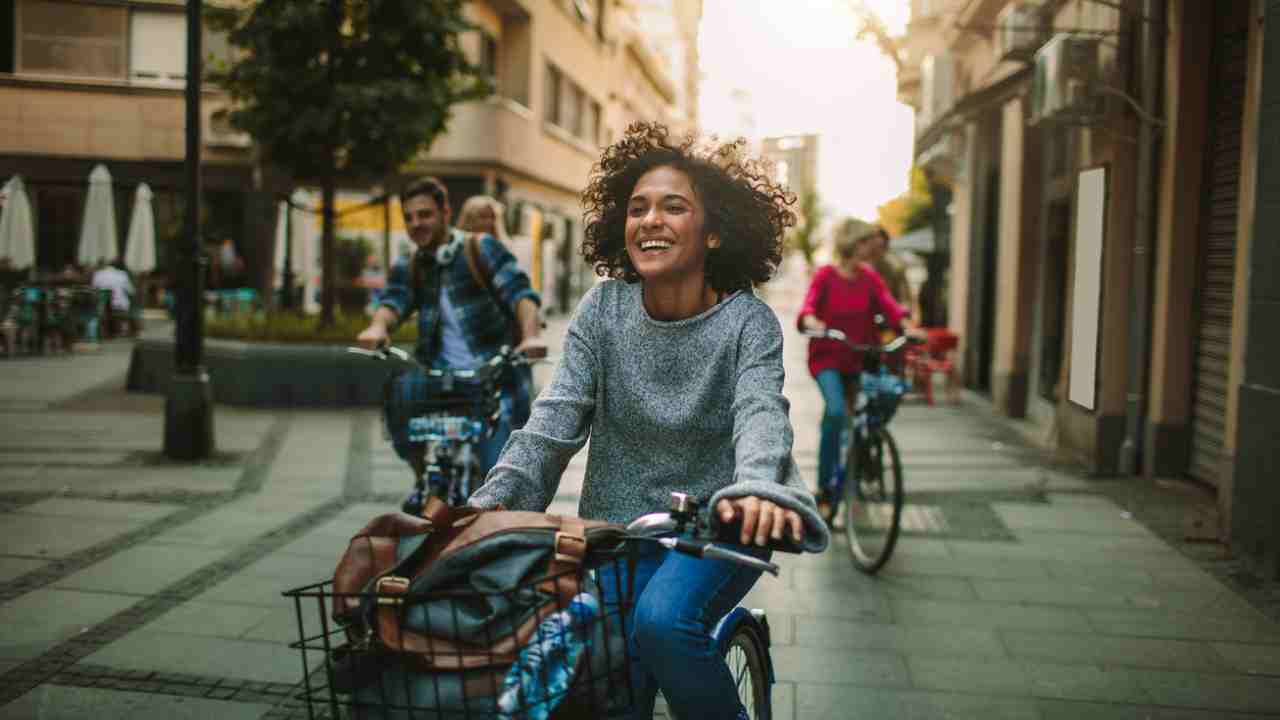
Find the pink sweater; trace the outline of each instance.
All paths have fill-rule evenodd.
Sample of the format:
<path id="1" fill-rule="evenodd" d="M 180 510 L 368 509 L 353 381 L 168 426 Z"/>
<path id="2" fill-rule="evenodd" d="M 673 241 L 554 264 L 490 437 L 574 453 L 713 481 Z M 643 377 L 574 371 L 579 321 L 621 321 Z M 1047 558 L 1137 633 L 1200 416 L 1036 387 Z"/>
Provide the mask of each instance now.
<path id="1" fill-rule="evenodd" d="M 807 291 L 797 323 L 806 315 L 812 315 L 825 322 L 830 328 L 842 330 L 853 344 L 872 344 L 880 341 L 873 318 L 876 313 L 883 314 L 888 328 L 898 328 L 907 311 L 892 298 L 883 279 L 869 264 L 863 263 L 857 275 L 851 279 L 840 274 L 833 265 L 824 266 L 816 272 Z M 836 369 L 844 375 L 861 371 L 862 359 L 860 354 L 856 355 L 840 342 L 815 338 L 810 340 L 808 352 L 809 371 L 815 378 L 821 370 Z"/>

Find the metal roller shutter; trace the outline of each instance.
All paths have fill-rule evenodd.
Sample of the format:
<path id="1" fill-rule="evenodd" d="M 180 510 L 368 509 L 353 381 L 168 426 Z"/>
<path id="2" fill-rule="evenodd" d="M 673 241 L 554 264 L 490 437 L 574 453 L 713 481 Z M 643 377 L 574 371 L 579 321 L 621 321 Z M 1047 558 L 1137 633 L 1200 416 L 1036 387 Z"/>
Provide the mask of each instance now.
<path id="1" fill-rule="evenodd" d="M 1198 288 L 1196 348 L 1193 367 L 1193 409 L 1190 475 L 1199 480 L 1217 486 L 1224 437 L 1230 352 L 1240 174 L 1248 28 L 1236 6 L 1249 4 L 1235 0 L 1216 3 L 1216 11 L 1208 129 L 1209 153 L 1205 174 L 1200 253 L 1200 275 Z"/>

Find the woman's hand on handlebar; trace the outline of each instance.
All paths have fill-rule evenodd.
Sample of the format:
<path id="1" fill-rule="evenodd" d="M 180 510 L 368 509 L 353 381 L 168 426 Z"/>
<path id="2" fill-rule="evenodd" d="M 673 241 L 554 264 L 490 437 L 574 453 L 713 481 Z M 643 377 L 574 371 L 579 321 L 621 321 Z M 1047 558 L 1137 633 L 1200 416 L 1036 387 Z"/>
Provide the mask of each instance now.
<path id="1" fill-rule="evenodd" d="M 782 540 L 785 531 L 789 528 L 793 540 L 798 543 L 803 540 L 804 526 L 802 518 L 795 511 L 786 509 L 768 500 L 753 496 L 732 499 L 723 499 L 718 502 L 715 509 L 722 523 L 732 523 L 736 519 L 741 519 L 740 541 L 741 545 L 751 545 L 766 546 L 771 538 L 776 541 Z"/>
<path id="2" fill-rule="evenodd" d="M 514 350 L 516 353 L 524 355 L 528 360 L 538 360 L 546 358 L 548 354 L 548 345 L 539 337 L 535 336 L 526 339 L 517 346 Z"/>
<path id="3" fill-rule="evenodd" d="M 813 315 L 805 315 L 801 321 L 802 327 L 807 331 L 814 333 L 824 333 L 827 329 L 827 324 Z"/>
<path id="4" fill-rule="evenodd" d="M 388 344 L 390 339 L 389 333 L 386 327 L 382 323 L 374 322 L 357 336 L 357 343 L 360 347 L 371 350 L 376 350 Z"/>

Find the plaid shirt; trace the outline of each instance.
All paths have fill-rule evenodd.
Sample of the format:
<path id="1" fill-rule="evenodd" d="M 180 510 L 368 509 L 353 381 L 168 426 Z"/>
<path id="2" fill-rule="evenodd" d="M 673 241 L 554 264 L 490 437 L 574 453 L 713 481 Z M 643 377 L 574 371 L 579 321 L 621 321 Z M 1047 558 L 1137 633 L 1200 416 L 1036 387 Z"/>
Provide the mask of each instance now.
<path id="1" fill-rule="evenodd" d="M 432 367 L 439 367 L 442 346 L 439 298 L 442 287 L 447 292 L 470 350 L 479 360 L 486 361 L 504 345 L 513 345 L 511 321 L 520 300 L 528 298 L 540 306 L 541 297 L 532 289 L 528 275 L 519 267 L 516 259 L 501 242 L 489 235 L 481 235 L 479 245 L 478 261 L 480 273 L 488 271 L 496 297 L 506 306 L 507 312 L 496 304 L 492 295 L 476 282 L 469 268 L 462 242 L 450 263 L 442 266 L 436 262 L 434 253 L 417 252 L 411 261 L 400 260 L 393 265 L 380 304 L 394 310 L 402 322 L 417 311 L 419 336 L 416 351 L 419 362 Z M 504 385 L 515 403 L 514 420 L 518 427 L 528 415 L 531 375 L 525 367 Z M 421 287 L 414 288 L 412 263 L 420 263 Z M 450 228 L 450 240 L 461 240 L 465 235 L 455 228 Z"/>

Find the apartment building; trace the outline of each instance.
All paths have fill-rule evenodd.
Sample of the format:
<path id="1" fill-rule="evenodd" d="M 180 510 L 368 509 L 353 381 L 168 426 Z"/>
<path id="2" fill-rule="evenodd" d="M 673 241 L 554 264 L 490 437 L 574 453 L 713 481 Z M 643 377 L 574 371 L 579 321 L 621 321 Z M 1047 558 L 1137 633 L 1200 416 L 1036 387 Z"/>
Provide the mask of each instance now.
<path id="1" fill-rule="evenodd" d="M 798 196 L 805 192 L 814 191 L 817 186 L 819 136 L 815 134 L 804 134 L 787 136 L 763 138 L 761 142 L 761 156 L 774 164 L 775 180 L 781 183 Z"/>
<path id="2" fill-rule="evenodd" d="M 497 92 L 490 98 L 456 107 L 448 130 L 399 177 L 387 178 L 382 187 L 393 188 L 408 175 L 430 172 L 443 178 L 456 209 L 469 195 L 492 194 L 507 205 L 515 250 L 529 263 L 552 306 L 567 310 L 593 277 L 575 258 L 582 232 L 579 196 L 600 149 L 635 119 L 656 119 L 685 130 L 696 127 L 697 67 L 696 40 L 702 0 L 475 0 L 465 5 L 468 18 L 479 28 L 462 39 L 465 50 L 493 76 Z M 8 0 L 0 3 L 0 178 L 20 172 L 27 180 L 37 221 L 39 266 L 49 271 L 73 260 L 89 170 L 100 161 L 113 173 L 118 200 L 116 217 L 125 219 L 136 184 L 146 181 L 153 189 L 161 267 L 169 261 L 181 228 L 184 137 L 185 27 L 182 2 L 174 0 Z M 232 237 L 262 285 L 269 285 L 276 200 L 291 184 L 275 168 L 257 166 L 249 137 L 231 131 L 217 114 L 227 100 L 215 87 L 205 88 L 205 232 L 212 239 Z M 379 195 L 379 188 L 343 187 L 342 202 L 354 206 Z M 226 39 L 206 30 L 204 48 L 214 56 L 228 52 Z"/>
<path id="3" fill-rule="evenodd" d="M 946 229 L 950 246 L 950 326 L 962 336 L 965 383 L 988 397 L 998 412 L 1039 425 L 1058 447 L 1097 473 L 1188 477 L 1217 492 L 1223 538 L 1280 574 L 1280 485 L 1271 471 L 1280 457 L 1280 345 L 1268 328 L 1280 298 L 1280 251 L 1273 239 L 1280 219 L 1266 190 L 1280 180 L 1275 147 L 1258 141 L 1280 124 L 1280 74 L 1268 70 L 1280 54 L 1280 24 L 1268 21 L 1263 0 L 1021 0 L 913 0 L 898 94 L 917 109 L 915 161 L 954 194 Z"/>
<path id="4" fill-rule="evenodd" d="M 41 269 L 54 270 L 74 261 L 89 172 L 96 164 L 104 162 L 113 176 L 117 219 L 126 223 L 135 187 L 144 181 L 153 189 L 160 264 L 170 263 L 182 221 L 182 174 L 185 134 L 184 102 L 186 27 L 182 2 L 73 3 L 50 0 L 10 0 L 0 3 L 0 178 L 22 173 L 29 192 L 38 233 L 37 262 Z M 249 139 L 213 117 L 225 104 L 226 97 L 210 87 L 204 99 L 204 176 L 209 236 L 242 238 L 251 232 L 252 198 L 244 189 L 254 186 Z M 210 56 L 221 57 L 228 51 L 225 37 L 206 31 L 203 43 Z"/>

